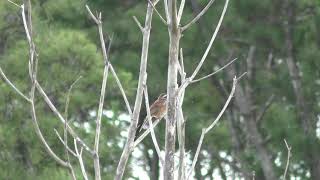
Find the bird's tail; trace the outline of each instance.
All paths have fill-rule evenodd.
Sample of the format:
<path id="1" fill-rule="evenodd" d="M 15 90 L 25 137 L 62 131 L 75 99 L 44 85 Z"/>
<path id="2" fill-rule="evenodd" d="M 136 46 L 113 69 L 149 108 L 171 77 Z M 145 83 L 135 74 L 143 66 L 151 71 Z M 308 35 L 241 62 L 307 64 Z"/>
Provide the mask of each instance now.
<path id="1" fill-rule="evenodd" d="M 134 141 L 138 138 L 141 133 L 139 133 L 143 130 L 141 129 L 148 129 L 149 127 L 148 119 L 146 116 L 145 119 L 144 119 L 142 124 L 138 125 L 136 132 Z"/>

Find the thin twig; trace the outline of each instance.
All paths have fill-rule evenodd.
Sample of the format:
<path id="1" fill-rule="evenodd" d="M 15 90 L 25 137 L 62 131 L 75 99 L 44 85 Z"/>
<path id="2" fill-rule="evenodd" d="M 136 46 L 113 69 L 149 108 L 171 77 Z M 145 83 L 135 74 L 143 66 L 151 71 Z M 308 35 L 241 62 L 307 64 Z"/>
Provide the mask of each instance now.
<path id="1" fill-rule="evenodd" d="M 98 27 L 99 34 L 101 47 L 102 49 L 103 56 L 105 61 L 108 65 L 114 77 L 119 88 L 126 105 L 128 112 L 130 115 L 131 117 L 132 111 L 129 102 L 126 96 L 125 92 L 119 79 L 112 65 L 108 59 L 107 52 L 106 50 L 104 37 L 102 27 L 101 13 L 99 14 L 99 18 L 98 18 L 95 16 L 93 14 L 90 9 L 88 5 L 86 5 L 86 8 L 92 18 L 96 23 Z"/>
<path id="2" fill-rule="evenodd" d="M 82 77 L 83 76 L 79 76 L 71 85 L 69 89 L 68 90 L 66 101 L 65 106 L 65 113 L 64 111 L 66 122 L 68 119 L 68 109 L 70 101 L 71 92 L 74 86 Z"/>
<path id="3" fill-rule="evenodd" d="M 194 168 L 195 168 L 196 163 L 198 159 L 198 157 L 200 152 L 204 137 L 206 133 L 205 131 L 206 131 L 205 127 L 203 130 L 202 128 L 202 131 L 199 141 L 196 152 L 194 158 L 192 162 L 191 169 L 189 171 L 187 178 L 187 180 L 190 178 Z"/>
<path id="4" fill-rule="evenodd" d="M 107 80 L 109 70 L 109 66 L 114 76 L 122 94 L 126 103 L 128 110 L 131 116 L 131 111 L 130 106 L 127 99 L 122 87 L 122 86 L 114 70 L 108 58 L 107 50 L 106 50 L 104 37 L 102 27 L 101 12 L 99 13 L 98 18 L 94 16 L 90 9 L 88 5 L 86 5 L 86 8 L 92 18 L 96 23 L 98 27 L 99 34 L 101 47 L 102 48 L 102 52 L 105 64 L 103 76 L 103 80 L 101 90 L 98 112 L 96 123 L 96 128 L 95 139 L 94 150 L 95 154 L 94 159 L 95 179 L 100 180 L 101 178 L 100 168 L 99 155 L 99 144 L 101 128 L 101 121 L 104 102 L 105 92 Z M 108 49 L 110 49 L 111 45 L 111 40 L 110 40 Z"/>
<path id="5" fill-rule="evenodd" d="M 96 122 L 96 130 L 95 139 L 94 150 L 96 154 L 94 160 L 95 158 L 94 162 L 96 170 L 98 171 L 97 174 L 100 174 L 100 170 L 99 155 L 99 144 L 101 129 L 101 122 L 103 110 L 105 95 L 105 93 L 108 75 L 109 70 L 109 66 L 106 64 L 105 64 L 103 76 L 103 81 L 101 87 L 101 92 L 99 104 L 97 117 Z M 110 43 L 109 46 L 111 46 Z"/>
<path id="6" fill-rule="evenodd" d="M 0 73 L 3 78 L 8 85 L 12 87 L 10 88 L 13 88 L 15 92 L 19 94 L 22 98 L 29 102 L 31 102 L 30 98 L 29 98 L 20 91 L 7 77 L 1 68 L 0 66 Z"/>
<path id="7" fill-rule="evenodd" d="M 136 17 L 137 16 L 133 16 L 133 18 L 135 22 L 141 31 L 142 32 L 144 32 L 144 29 L 139 21 Z"/>
<path id="8" fill-rule="evenodd" d="M 93 14 L 88 5 L 86 5 L 86 8 L 89 13 L 90 17 L 94 20 L 96 24 L 100 24 L 101 22 L 101 21 L 97 19 L 95 15 Z"/>
<path id="9" fill-rule="evenodd" d="M 52 102 L 44 91 L 40 84 L 36 80 L 36 87 L 40 94 L 43 98 L 48 106 L 49 106 L 52 111 L 59 119 L 63 124 L 65 124 L 65 120 L 64 118 L 53 104 Z M 88 152 L 92 155 L 94 155 L 95 154 L 93 150 L 81 139 L 79 137 L 67 122 L 67 129 L 68 131 L 76 141 L 80 143 L 85 149 Z"/>
<path id="10" fill-rule="evenodd" d="M 190 84 L 201 81 L 202 80 L 210 77 L 218 73 L 230 65 L 235 61 L 238 59 L 236 58 L 232 60 L 228 63 L 214 72 L 207 75 L 201 78 L 194 80 L 191 81 Z"/>
<path id="11" fill-rule="evenodd" d="M 55 128 L 54 130 L 59 140 L 67 149 L 73 156 L 77 157 L 77 155 L 66 143 L 62 138 L 59 133 Z"/>
<path id="12" fill-rule="evenodd" d="M 149 128 L 145 130 L 134 143 L 134 144 L 133 148 L 137 146 L 150 132 L 150 128 Z M 155 128 L 161 120 L 162 119 L 159 119 L 152 123 L 153 128 Z"/>
<path id="13" fill-rule="evenodd" d="M 75 151 L 76 151 L 77 156 L 80 166 L 83 177 L 85 180 L 88 180 L 88 178 L 84 164 L 82 157 L 83 148 L 82 146 L 79 153 L 79 151 L 77 146 L 77 142 L 78 141 L 74 140 Z"/>
<path id="14" fill-rule="evenodd" d="M 154 145 L 159 158 L 160 162 L 162 166 L 164 165 L 164 161 L 162 157 L 161 156 L 161 151 L 157 142 L 157 141 L 154 131 L 152 124 L 151 117 L 150 109 L 149 104 L 148 93 L 147 86 L 144 86 L 145 105 L 146 106 L 148 122 L 149 123 L 149 127 L 151 134 L 152 140 Z"/>
<path id="15" fill-rule="evenodd" d="M 147 67 L 148 53 L 151 28 L 153 9 L 151 6 L 147 6 L 147 10 L 145 20 L 145 24 L 143 34 L 143 38 L 141 54 L 141 59 L 140 66 L 139 77 L 135 100 L 133 112 L 131 115 L 131 122 L 129 127 L 128 136 L 122 153 L 117 167 L 116 174 L 114 178 L 115 180 L 119 180 L 123 179 L 123 175 L 130 155 L 136 145 L 134 141 L 136 133 L 139 115 L 140 113 L 143 95 L 143 87 L 146 83 L 147 72 L 146 71 Z"/>
<path id="16" fill-rule="evenodd" d="M 21 8 L 21 6 L 10 0 L 7 0 L 7 1 L 20 8 Z"/>
<path id="17" fill-rule="evenodd" d="M 203 128 L 202 131 L 202 132 L 197 148 L 196 153 L 193 159 L 191 168 L 189 171 L 187 178 L 187 180 L 190 178 L 192 173 L 194 169 L 198 158 L 205 134 L 209 132 L 217 123 L 220 119 L 228 106 L 231 100 L 234 96 L 236 85 L 238 81 L 242 76 L 242 74 L 239 78 L 235 77 L 234 77 L 233 81 L 233 85 L 231 91 L 227 100 L 225 104 L 219 114 L 216 118 L 207 128 Z"/>
<path id="18" fill-rule="evenodd" d="M 187 24 L 181 28 L 182 31 L 186 30 L 188 28 L 199 20 L 206 12 L 213 3 L 215 0 L 210 0 L 209 2 L 199 14 Z"/>
<path id="19" fill-rule="evenodd" d="M 167 22 L 166 21 L 159 12 L 156 8 L 155 5 L 150 1 L 152 0 L 147 0 L 151 5 L 152 6 L 154 10 L 160 18 L 162 22 L 166 25 L 167 25 Z"/>
<path id="20" fill-rule="evenodd" d="M 183 90 L 180 97 L 178 97 L 178 110 L 177 129 L 178 134 L 179 150 L 179 163 L 178 176 L 178 180 L 184 180 L 185 178 L 185 121 L 182 110 L 182 106 L 184 98 L 185 90 Z M 185 80 L 186 74 L 184 69 L 184 65 L 183 52 L 182 48 L 180 48 L 180 54 L 179 52 L 180 58 L 180 64 L 179 62 L 180 72 L 181 82 L 184 82 Z"/>
<path id="21" fill-rule="evenodd" d="M 290 161 L 291 153 L 291 148 L 288 144 L 286 140 L 284 139 L 285 144 L 287 149 L 287 154 L 288 152 L 287 157 L 287 161 L 283 177 L 283 180 L 287 179 L 286 178 L 287 173 Z"/>
<path id="22" fill-rule="evenodd" d="M 224 17 L 228 6 L 229 0 L 226 0 L 223 10 L 221 15 L 217 26 L 213 34 L 208 46 L 207 47 L 207 48 L 200 61 L 198 65 L 194 71 L 191 77 L 191 80 L 193 80 L 195 76 L 196 76 L 203 64 L 210 50 L 217 35 L 222 23 Z"/>
<path id="23" fill-rule="evenodd" d="M 37 58 L 35 63 L 34 61 L 35 47 L 30 32 L 32 32 L 31 10 L 31 5 L 29 0 L 28 3 L 28 7 L 27 5 L 28 13 L 28 21 L 27 21 L 25 13 L 24 5 L 25 4 L 21 5 L 22 11 L 21 10 L 22 15 L 23 23 L 25 31 L 29 45 L 29 51 L 30 55 L 29 60 L 29 72 L 32 85 L 30 92 L 30 99 L 31 111 L 32 121 L 35 128 L 36 133 L 40 140 L 44 145 L 45 149 L 52 158 L 59 164 L 65 167 L 69 167 L 68 166 L 67 162 L 63 161 L 60 157 L 55 154 L 48 144 L 43 135 L 39 126 L 37 119 L 35 107 L 35 100 L 34 96 L 35 92 L 35 86 L 37 70 L 36 66 L 37 62 Z"/>
<path id="24" fill-rule="evenodd" d="M 186 88 L 192 81 L 195 77 L 199 71 L 207 57 L 210 50 L 216 37 L 218 32 L 220 28 L 228 6 L 229 0 L 226 0 L 224 7 L 222 12 L 217 26 L 212 36 L 208 46 L 207 47 L 201 59 L 196 68 L 190 77 L 185 80 L 180 86 L 177 92 L 178 96 L 181 94 L 181 90 Z"/>

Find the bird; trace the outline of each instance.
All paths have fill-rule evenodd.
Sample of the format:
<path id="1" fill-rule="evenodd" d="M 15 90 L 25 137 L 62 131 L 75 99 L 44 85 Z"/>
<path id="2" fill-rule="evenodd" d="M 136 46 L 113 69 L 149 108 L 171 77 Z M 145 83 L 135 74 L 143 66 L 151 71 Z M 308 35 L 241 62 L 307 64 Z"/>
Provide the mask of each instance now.
<path id="1" fill-rule="evenodd" d="M 161 119 L 166 115 L 167 109 L 167 94 L 163 93 L 161 94 L 160 94 L 158 98 L 154 101 L 150 107 L 150 114 L 152 122 L 157 121 L 155 120 Z M 139 124 L 138 125 L 136 133 L 136 139 L 139 132 L 143 129 L 148 129 L 149 127 L 149 122 L 147 116 L 146 116 L 143 121 Z"/>

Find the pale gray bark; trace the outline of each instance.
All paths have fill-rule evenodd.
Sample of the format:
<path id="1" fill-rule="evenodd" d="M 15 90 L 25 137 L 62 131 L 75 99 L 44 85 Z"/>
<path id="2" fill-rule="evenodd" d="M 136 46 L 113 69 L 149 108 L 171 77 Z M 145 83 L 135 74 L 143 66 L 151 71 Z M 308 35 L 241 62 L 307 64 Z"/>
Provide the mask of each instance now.
<path id="1" fill-rule="evenodd" d="M 174 180 L 174 158 L 175 148 L 176 132 L 175 132 L 177 117 L 177 98 L 176 94 L 178 87 L 177 83 L 178 69 L 179 41 L 180 43 L 180 30 L 177 23 L 177 4 L 176 0 L 168 0 L 168 6 L 169 20 L 166 21 L 170 23 L 168 27 L 170 40 L 169 49 L 168 77 L 167 82 L 167 87 L 168 103 L 166 127 L 165 140 L 165 159 L 164 170 L 163 174 L 164 180 Z"/>
<path id="2" fill-rule="evenodd" d="M 127 139 L 125 146 L 119 161 L 118 166 L 116 171 L 115 180 L 121 180 L 123 176 L 126 166 L 128 160 L 130 155 L 133 150 L 134 146 L 134 140 L 136 132 L 141 106 L 143 94 L 143 88 L 146 83 L 147 75 L 146 68 L 147 70 L 148 47 L 149 49 L 149 39 L 150 35 L 152 18 L 153 10 L 153 6 L 149 3 L 148 3 L 145 22 L 145 25 L 142 32 L 143 34 L 143 39 L 141 57 L 140 71 L 137 91 L 135 103 L 133 112 L 131 116 L 131 122 Z M 155 0 L 157 1 L 153 1 L 153 4 L 155 4 L 159 1 Z"/>

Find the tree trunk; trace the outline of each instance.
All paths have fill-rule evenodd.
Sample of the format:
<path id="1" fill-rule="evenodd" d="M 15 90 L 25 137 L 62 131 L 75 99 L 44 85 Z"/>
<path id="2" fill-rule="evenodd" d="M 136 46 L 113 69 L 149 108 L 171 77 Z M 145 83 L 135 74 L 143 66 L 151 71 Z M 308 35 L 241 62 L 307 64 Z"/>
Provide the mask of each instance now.
<path id="1" fill-rule="evenodd" d="M 312 120 L 316 118 L 309 112 L 309 108 L 304 96 L 303 91 L 299 68 L 298 67 L 295 61 L 293 35 L 295 19 L 295 15 L 296 1 L 294 0 L 285 0 L 285 4 L 284 13 L 286 17 L 286 20 L 284 24 L 285 40 L 286 53 L 287 57 L 286 60 L 294 92 L 296 99 L 296 106 L 301 126 L 304 132 L 306 139 L 306 147 L 309 147 L 306 151 L 307 160 L 310 167 L 311 175 L 311 179 L 318 179 L 320 176 L 320 158 L 318 154 L 318 150 L 313 146 L 318 143 L 316 139 L 315 126 L 315 121 Z"/>
<path id="2" fill-rule="evenodd" d="M 169 50 L 168 76 L 167 84 L 168 104 L 166 127 L 165 144 L 165 153 L 164 176 L 164 180 L 174 180 L 174 163 L 175 143 L 176 135 L 175 128 L 176 130 L 177 112 L 177 100 L 176 93 L 178 88 L 177 81 L 177 75 L 179 49 L 180 33 L 177 22 L 177 15 L 176 0 L 168 0 L 169 22 L 169 35 L 170 39 Z"/>

